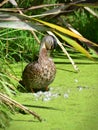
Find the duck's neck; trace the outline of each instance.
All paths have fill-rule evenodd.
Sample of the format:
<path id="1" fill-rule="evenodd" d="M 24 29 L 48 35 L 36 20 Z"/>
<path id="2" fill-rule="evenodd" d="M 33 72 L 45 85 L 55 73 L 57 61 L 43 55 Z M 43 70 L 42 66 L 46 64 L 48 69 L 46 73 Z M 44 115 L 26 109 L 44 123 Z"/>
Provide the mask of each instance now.
<path id="1" fill-rule="evenodd" d="M 39 57 L 38 62 L 42 63 L 43 62 L 47 60 L 48 58 L 48 52 L 45 46 L 45 44 L 42 44 L 40 48 Z"/>

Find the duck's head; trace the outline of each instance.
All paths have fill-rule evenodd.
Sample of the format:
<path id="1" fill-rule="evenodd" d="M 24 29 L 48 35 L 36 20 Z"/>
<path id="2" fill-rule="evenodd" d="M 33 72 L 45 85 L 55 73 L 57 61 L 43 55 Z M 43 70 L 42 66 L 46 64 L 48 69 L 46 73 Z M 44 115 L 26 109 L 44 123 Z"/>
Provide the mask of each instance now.
<path id="1" fill-rule="evenodd" d="M 51 35 L 47 35 L 42 39 L 41 46 L 42 46 L 46 48 L 48 50 L 52 50 L 56 48 L 57 44 L 57 42 L 55 38 Z"/>

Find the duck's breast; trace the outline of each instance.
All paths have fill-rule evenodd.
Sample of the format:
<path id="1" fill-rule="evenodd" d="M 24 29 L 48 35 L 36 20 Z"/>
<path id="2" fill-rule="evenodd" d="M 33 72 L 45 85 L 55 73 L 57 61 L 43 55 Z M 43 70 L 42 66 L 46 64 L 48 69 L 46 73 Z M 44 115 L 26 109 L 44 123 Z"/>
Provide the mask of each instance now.
<path id="1" fill-rule="evenodd" d="M 50 57 L 47 61 L 46 59 L 44 63 L 44 61 L 41 63 L 35 62 L 37 63 L 32 63 L 28 64 L 24 70 L 23 75 L 23 81 L 25 85 L 26 88 L 43 88 L 47 87 L 50 83 L 52 83 L 55 77 L 56 71 L 55 65 L 51 58 Z"/>

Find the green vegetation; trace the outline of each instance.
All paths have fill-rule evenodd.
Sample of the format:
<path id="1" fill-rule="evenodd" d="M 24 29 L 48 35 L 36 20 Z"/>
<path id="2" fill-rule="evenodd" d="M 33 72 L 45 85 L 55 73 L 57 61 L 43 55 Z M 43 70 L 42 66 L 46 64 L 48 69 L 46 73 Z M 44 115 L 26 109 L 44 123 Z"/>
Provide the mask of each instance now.
<path id="1" fill-rule="evenodd" d="M 1 44 L 0 45 L 1 50 L 0 54 L 1 53 L 0 57 L 4 59 L 5 59 L 11 63 L 22 61 L 24 59 L 28 61 L 34 60 L 32 59 L 36 56 L 35 55 L 38 51 L 39 46 L 37 43 L 36 45 L 36 41 L 30 32 L 26 31 L 17 30 L 7 29 L 3 29 L 3 33 L 1 30 L 0 32 L 0 40 Z M 39 40 L 41 36 L 40 34 L 39 38 Z"/>
<path id="2" fill-rule="evenodd" d="M 10 96 L 11 97 L 13 97 L 13 94 L 17 94 L 18 92 L 17 87 L 19 83 L 18 82 L 21 77 L 22 69 L 23 71 L 23 66 L 24 62 L 29 62 L 33 60 L 34 60 L 35 56 L 36 55 L 38 54 L 39 46 L 35 41 L 31 34 L 29 32 L 17 30 L 8 29 L 4 29 L 0 31 L 0 49 L 1 47 L 0 56 L 0 92 L 1 92 Z M 14 110 L 14 108 L 7 104 L 7 105 L 3 102 L 1 102 L 3 100 L 0 100 L 0 104 L 1 104 L 0 109 L 0 127 L 6 128 L 4 127 L 8 126 L 9 122 L 11 119 L 10 117 L 12 113 Z M 21 70 L 21 74 L 20 72 L 19 75 L 17 75 L 16 68 L 13 69 L 12 65 L 16 64 L 18 65 L 18 62 L 21 61 L 21 65 L 20 66 L 17 66 L 19 70 Z"/>
<path id="3" fill-rule="evenodd" d="M 32 0 L 26 1 L 21 1 L 16 0 L 18 6 L 15 6 L 14 0 L 7 2 L 0 2 L 0 65 L 0 93 L 8 95 L 12 99 L 14 99 L 19 102 L 38 113 L 44 121 L 40 122 L 31 115 L 26 114 L 24 115 L 19 113 L 20 109 L 11 104 L 6 100 L 2 100 L 1 95 L 0 96 L 0 128 L 3 128 L 7 130 L 20 129 L 24 129 L 28 130 L 33 129 L 38 130 L 42 129 L 53 130 L 60 130 L 64 129 L 69 130 L 77 130 L 75 129 L 84 130 L 93 130 L 98 128 L 97 119 L 98 121 L 98 86 L 98 79 L 97 81 L 98 73 L 98 62 L 97 64 L 98 56 L 94 52 L 85 45 L 85 42 L 93 46 L 98 53 L 98 46 L 93 43 L 94 42 L 98 44 L 98 19 L 92 15 L 82 8 L 72 11 L 69 9 L 74 7 L 70 5 L 69 8 L 65 6 L 59 6 L 63 10 L 59 10 L 57 5 L 49 7 L 50 5 L 36 9 L 29 9 L 33 5 L 50 4 L 60 2 L 60 0 L 55 0 L 50 1 L 38 0 L 32 2 Z M 39 50 L 39 42 L 45 34 L 47 30 L 52 30 L 54 34 L 59 34 L 58 37 L 65 47 L 68 42 L 72 47 L 67 48 L 68 52 L 72 58 L 78 66 L 80 70 L 78 73 L 76 73 L 67 57 L 61 52 L 61 48 L 57 49 L 53 54 L 53 55 L 57 70 L 57 74 L 54 82 L 50 86 L 50 91 L 46 93 L 41 93 L 39 98 L 38 96 L 36 100 L 36 94 L 28 93 L 20 93 L 18 90 L 19 80 L 21 79 L 21 75 L 25 65 L 34 60 L 35 60 Z M 73 47 L 84 53 L 84 52 L 84 50 L 79 49 L 78 43 L 83 45 L 83 47 L 87 49 L 88 52 L 85 53 L 87 56 L 89 51 L 96 61 L 95 62 L 87 59 L 84 55 L 77 52 L 73 49 Z M 75 33 L 71 32 L 68 35 L 69 29 L 67 25 L 67 21 L 69 23 L 84 36 L 90 40 L 84 39 L 84 37 L 74 36 Z M 36 21 L 28 16 L 33 16 L 37 17 Z M 59 25 L 65 28 L 61 29 L 55 25 Z M 39 19 L 46 21 L 43 25 L 41 23 L 44 22 L 37 19 Z M 61 12 L 55 15 L 55 11 Z M 49 25 L 49 21 L 52 23 L 52 27 Z M 20 13 L 23 11 L 24 16 Z M 51 15 L 47 14 L 52 11 Z M 46 12 L 46 16 L 42 15 Z M 17 25 L 17 17 L 19 21 Z M 48 28 L 44 25 L 48 24 Z M 64 33 L 62 29 L 66 29 Z M 14 15 L 15 20 L 12 19 Z M 96 14 L 98 11 L 96 8 Z M 41 16 L 35 16 L 39 14 Z M 36 29 L 35 33 L 33 29 Z M 61 33 L 62 37 L 59 37 Z M 48 98 L 47 95 L 51 95 Z M 62 36 L 62 31 L 64 34 Z M 67 39 L 66 35 L 69 37 Z M 63 40 L 66 38 L 67 40 Z M 19 10 L 17 9 L 22 8 Z"/>
<path id="4" fill-rule="evenodd" d="M 77 29 L 80 33 L 88 39 L 95 42 L 96 43 L 98 43 L 98 30 L 97 32 L 98 28 L 98 25 L 97 27 L 98 23 L 98 19 L 93 16 L 87 12 L 86 13 L 83 9 L 79 9 L 81 10 L 78 10 L 78 13 L 76 10 L 75 14 L 71 17 L 73 17 L 72 23 L 73 27 Z M 95 11 L 98 13 L 98 10 Z"/>

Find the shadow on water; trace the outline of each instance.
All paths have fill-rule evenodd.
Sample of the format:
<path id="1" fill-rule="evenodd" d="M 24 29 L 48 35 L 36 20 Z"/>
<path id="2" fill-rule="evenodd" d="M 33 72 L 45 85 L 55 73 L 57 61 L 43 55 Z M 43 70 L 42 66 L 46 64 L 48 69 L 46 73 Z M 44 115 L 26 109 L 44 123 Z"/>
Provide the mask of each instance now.
<path id="1" fill-rule="evenodd" d="M 22 119 L 13 119 L 13 121 L 26 122 L 37 122 L 35 123 L 39 122 L 38 123 L 40 122 L 37 120 L 30 120 L 26 119 L 28 120 Z"/>
<path id="2" fill-rule="evenodd" d="M 65 111 L 63 110 L 51 107 L 41 106 L 33 105 L 23 104 L 24 106 L 29 107 L 41 109 L 52 110 L 61 111 Z M 38 122 L 40 121 L 33 119 L 35 120 L 31 120 L 27 119 L 28 120 L 24 119 L 13 119 L 13 121 L 17 121 L 26 122 Z M 21 114 L 26 115 L 28 114 L 23 111 L 19 111 Z M 45 121 L 45 119 L 42 120 Z"/>
<path id="3" fill-rule="evenodd" d="M 73 73 L 77 73 L 77 71 L 73 70 L 64 69 L 57 67 L 58 70 L 60 70 Z"/>
<path id="4" fill-rule="evenodd" d="M 80 62 L 75 61 L 75 64 L 80 64 L 80 65 L 84 64 L 85 65 L 98 64 L 98 62 L 84 62 L 80 61 Z M 62 62 L 56 61 L 55 64 L 71 64 L 71 62 L 64 62 L 60 61 Z M 73 58 L 73 60 L 74 60 L 74 59 Z"/>
<path id="5" fill-rule="evenodd" d="M 51 107 L 44 106 L 40 106 L 34 105 L 23 104 L 24 106 L 29 107 L 41 109 L 51 110 L 64 111 L 64 110 Z"/>
<path id="6" fill-rule="evenodd" d="M 79 62 L 76 61 L 75 63 L 79 64 L 94 64 L 98 63 L 98 57 L 94 57 L 91 55 L 94 60 L 94 62 L 92 63 L 91 62 L 85 63 L 84 61 L 87 61 L 89 59 L 89 61 L 93 61 L 88 58 L 84 55 L 78 52 L 75 52 L 71 53 L 73 52 L 69 53 L 72 59 L 75 60 L 79 60 L 82 62 L 77 61 Z M 57 64 L 66 64 L 64 63 L 69 64 L 70 64 L 70 60 L 68 63 L 66 60 L 67 59 L 68 61 L 68 57 L 62 53 L 58 53 L 54 55 L 54 59 L 55 58 L 59 59 L 57 58 L 62 59 L 64 59 L 64 62 L 54 62 Z M 83 63 L 82 61 L 83 60 Z"/>

